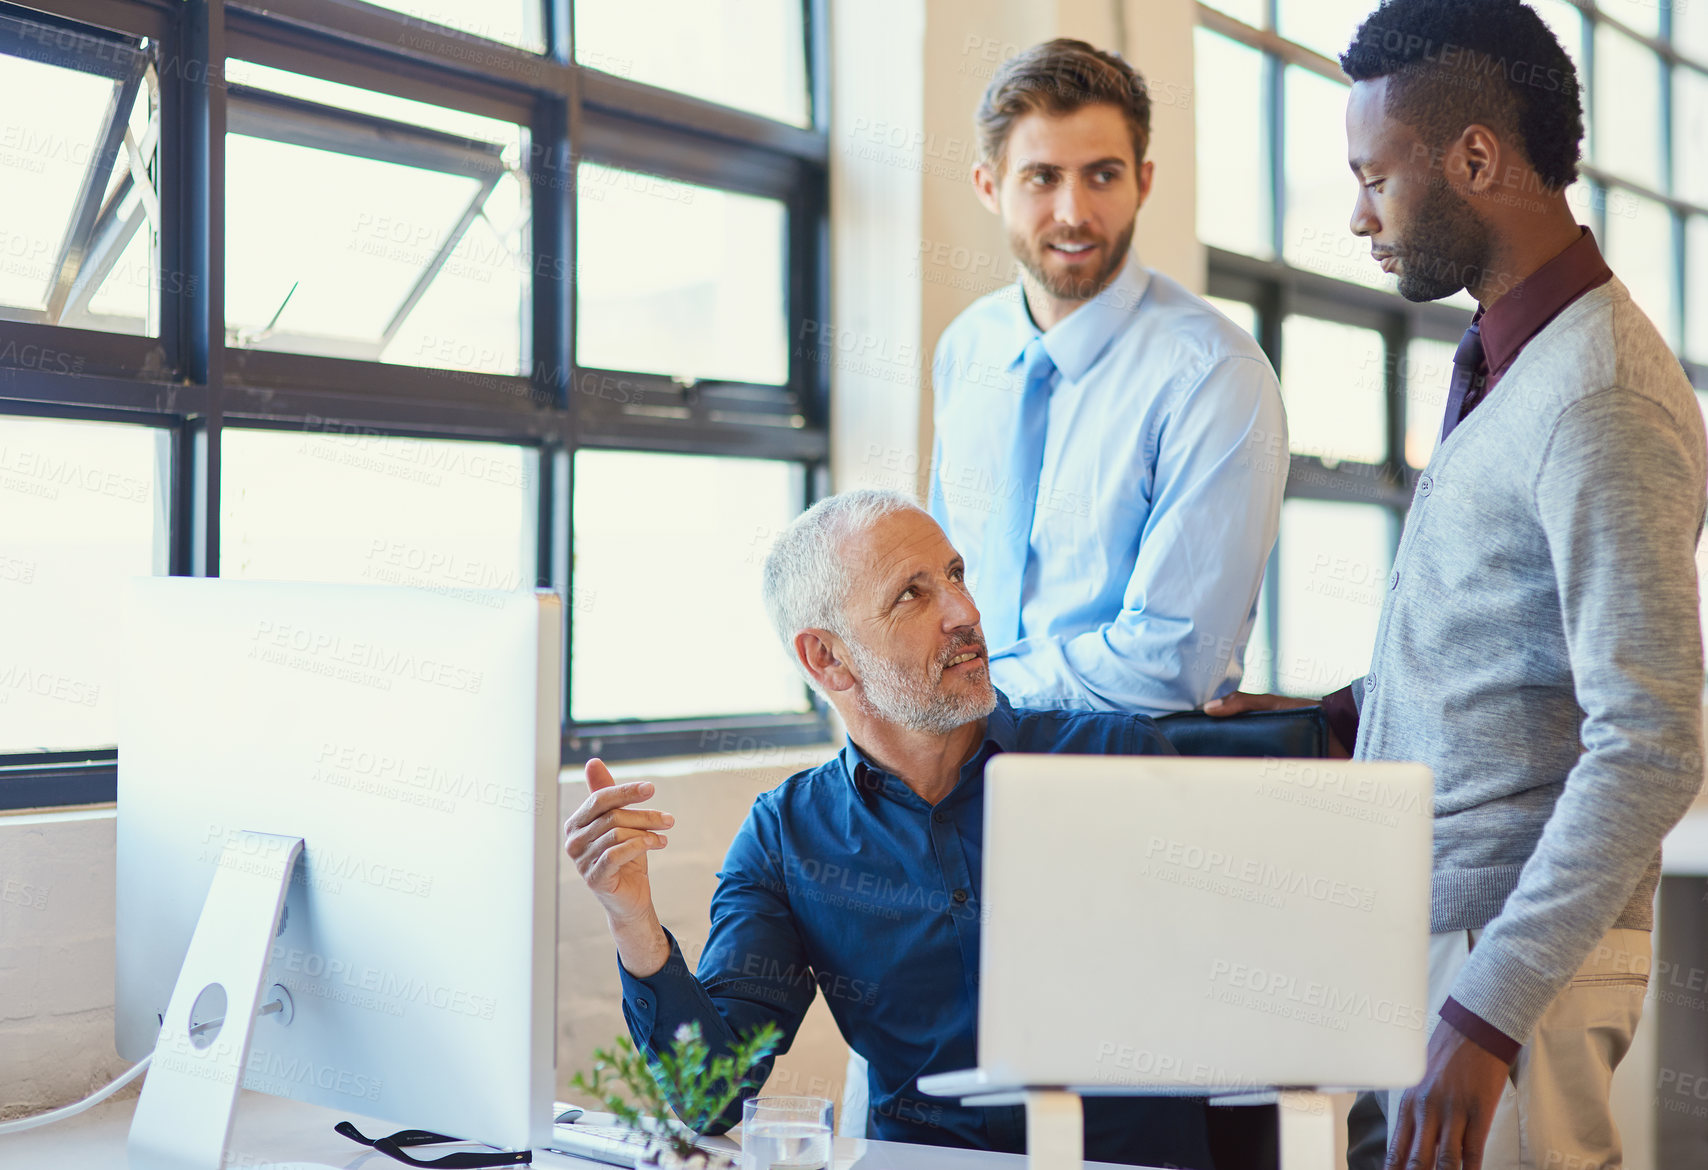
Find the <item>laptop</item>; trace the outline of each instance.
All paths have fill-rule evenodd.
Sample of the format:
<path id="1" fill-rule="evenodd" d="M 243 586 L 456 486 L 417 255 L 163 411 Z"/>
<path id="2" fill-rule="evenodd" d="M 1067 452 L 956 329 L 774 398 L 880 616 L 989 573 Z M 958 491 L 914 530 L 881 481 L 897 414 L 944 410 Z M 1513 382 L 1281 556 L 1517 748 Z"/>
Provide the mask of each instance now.
<path id="1" fill-rule="evenodd" d="M 976 1104 L 1011 1103 L 1024 1088 L 1064 1088 L 1086 1095 L 1240 1095 L 1280 1088 L 1399 1088 L 1417 1083 L 1425 1065 L 1433 778 L 1425 765 L 1289 759 L 1233 759 L 1002 754 L 986 767 L 978 1068 L 921 1077 L 923 1091 Z"/>

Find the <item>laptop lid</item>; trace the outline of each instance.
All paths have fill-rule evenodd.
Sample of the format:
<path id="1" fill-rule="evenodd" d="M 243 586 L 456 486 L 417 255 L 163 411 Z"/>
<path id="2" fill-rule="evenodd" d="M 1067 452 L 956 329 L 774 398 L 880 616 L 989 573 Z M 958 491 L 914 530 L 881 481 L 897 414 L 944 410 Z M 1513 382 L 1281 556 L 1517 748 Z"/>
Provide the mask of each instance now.
<path id="1" fill-rule="evenodd" d="M 1066 1085 L 1107 1092 L 1183 1088 L 1220 1092 L 1266 1086 L 1410 1086 L 1422 1076 L 1425 1044 L 1433 781 L 1425 765 L 1331 761 L 1003 754 L 987 765 L 978 1080 L 984 1085 Z"/>

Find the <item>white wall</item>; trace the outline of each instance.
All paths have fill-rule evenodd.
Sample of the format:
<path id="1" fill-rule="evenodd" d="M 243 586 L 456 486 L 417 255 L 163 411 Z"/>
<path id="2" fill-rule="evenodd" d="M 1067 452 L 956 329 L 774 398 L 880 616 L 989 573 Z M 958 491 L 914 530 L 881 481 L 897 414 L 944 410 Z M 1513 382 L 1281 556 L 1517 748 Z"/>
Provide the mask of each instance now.
<path id="1" fill-rule="evenodd" d="M 125 1066 L 115 1053 L 113 1035 L 114 973 L 114 817 L 111 809 L 34 815 L 0 816 L 0 1118 L 32 1113 L 80 1098 L 113 1078 Z"/>

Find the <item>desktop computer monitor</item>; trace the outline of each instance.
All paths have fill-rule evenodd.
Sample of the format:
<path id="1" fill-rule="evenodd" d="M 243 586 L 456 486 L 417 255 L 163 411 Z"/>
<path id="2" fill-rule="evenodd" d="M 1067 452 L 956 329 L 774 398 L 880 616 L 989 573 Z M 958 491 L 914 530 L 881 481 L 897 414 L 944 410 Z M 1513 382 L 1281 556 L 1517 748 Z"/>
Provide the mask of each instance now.
<path id="1" fill-rule="evenodd" d="M 557 800 L 562 646 L 560 601 L 551 593 L 435 592 L 405 588 L 162 578 L 134 581 L 126 599 L 121 666 L 117 840 L 117 1044 L 122 1055 L 137 1060 L 155 1048 L 189 949 L 218 870 L 246 866 L 245 850 L 268 834 L 304 842 L 282 900 L 254 939 L 271 936 L 261 988 L 283 987 L 290 1009 L 256 1021 L 241 1072 L 243 1087 L 510 1149 L 545 1146 L 550 1135 L 554 1075 Z"/>

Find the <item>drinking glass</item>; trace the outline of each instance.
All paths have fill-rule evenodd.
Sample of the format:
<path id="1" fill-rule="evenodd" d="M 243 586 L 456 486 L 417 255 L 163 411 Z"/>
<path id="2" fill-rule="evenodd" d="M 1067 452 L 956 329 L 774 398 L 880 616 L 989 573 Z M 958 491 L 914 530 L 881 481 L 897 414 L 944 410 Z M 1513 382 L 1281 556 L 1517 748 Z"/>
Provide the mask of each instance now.
<path id="1" fill-rule="evenodd" d="M 833 1108 L 831 1100 L 814 1097 L 779 1097 L 751 1097 L 743 1106 L 741 1170 L 822 1170 L 830 1165 L 833 1128 Z"/>

